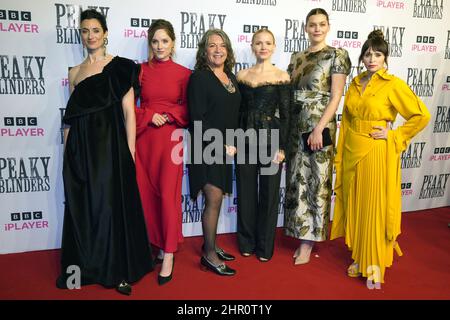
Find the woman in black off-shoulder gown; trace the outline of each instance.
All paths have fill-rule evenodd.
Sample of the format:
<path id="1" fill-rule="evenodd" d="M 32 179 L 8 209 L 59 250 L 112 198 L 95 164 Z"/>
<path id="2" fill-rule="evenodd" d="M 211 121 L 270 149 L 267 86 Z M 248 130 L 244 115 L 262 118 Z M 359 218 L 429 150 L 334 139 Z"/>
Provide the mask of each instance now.
<path id="1" fill-rule="evenodd" d="M 125 95 L 137 88 L 137 66 L 133 61 L 117 56 L 112 58 L 103 53 L 103 58 L 93 50 L 82 65 L 75 67 L 87 74 L 85 70 L 95 63 L 107 62 L 101 72 L 83 78 L 77 70 L 69 74 L 69 80 L 74 77 L 79 80 L 72 83 L 73 91 L 68 102 L 63 121 L 69 127 L 65 144 L 63 168 L 63 174 L 65 197 L 65 206 L 61 253 L 61 274 L 57 281 L 57 288 L 68 288 L 77 284 L 77 272 L 81 276 L 79 284 L 84 285 L 97 283 L 107 287 L 116 287 L 119 292 L 125 294 L 131 294 L 131 283 L 137 281 L 154 268 L 136 179 L 135 166 L 132 151 L 135 139 L 135 121 L 131 118 L 127 120 L 124 114 L 123 103 Z M 104 18 L 93 10 L 82 14 L 82 32 L 91 32 L 92 28 L 100 28 L 99 22 L 103 21 L 102 28 L 107 31 Z M 134 106 L 131 104 L 132 113 L 134 117 Z M 90 40 L 90 46 L 96 41 Z"/>
<path id="2" fill-rule="evenodd" d="M 149 246 L 136 178 L 134 162 L 128 146 L 121 104 L 121 99 L 131 87 L 135 71 L 135 63 L 125 58 L 115 57 L 104 69 L 102 73 L 89 77 L 77 85 L 69 100 L 63 121 L 70 126 L 64 154 L 63 175 L 66 201 L 62 243 L 62 279 L 68 276 L 66 270 L 69 265 L 78 265 L 81 270 L 81 284 L 97 283 L 109 287 L 115 287 L 123 280 L 131 283 L 136 281 L 152 269 L 151 250 Z"/>

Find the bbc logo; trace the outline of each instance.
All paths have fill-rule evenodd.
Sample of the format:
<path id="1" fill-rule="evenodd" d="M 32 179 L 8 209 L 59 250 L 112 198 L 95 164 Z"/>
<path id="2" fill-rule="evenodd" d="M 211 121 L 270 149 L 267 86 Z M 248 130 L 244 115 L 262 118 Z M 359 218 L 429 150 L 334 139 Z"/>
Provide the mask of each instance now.
<path id="1" fill-rule="evenodd" d="M 442 147 L 440 148 L 435 148 L 434 150 L 434 154 L 443 154 L 450 153 L 450 147 Z"/>
<path id="2" fill-rule="evenodd" d="M 268 26 L 251 25 L 244 25 L 243 28 L 243 32 L 246 33 L 254 33 L 260 29 L 268 29 Z"/>
<path id="3" fill-rule="evenodd" d="M 37 117 L 5 117 L 4 120 L 4 125 L 7 126 L 37 126 Z"/>
<path id="4" fill-rule="evenodd" d="M 20 212 L 11 213 L 11 221 L 30 220 L 41 220 L 42 218 L 42 211 L 32 211 L 34 212 L 28 211 L 30 212 L 24 212 L 20 213 Z"/>
<path id="5" fill-rule="evenodd" d="M 434 44 L 435 40 L 435 37 L 433 36 L 417 36 L 417 41 L 415 42 L 420 43 L 425 43 Z"/>
<path id="6" fill-rule="evenodd" d="M 23 21 L 31 21 L 31 12 L 27 11 L 4 10 L 0 10 L 0 20 L 4 20 Z"/>
<path id="7" fill-rule="evenodd" d="M 144 28 L 149 28 L 151 24 L 152 21 L 153 23 L 153 20 L 147 19 L 131 18 L 131 27 Z"/>
<path id="8" fill-rule="evenodd" d="M 412 183 L 402 183 L 401 185 L 401 189 L 410 189 L 412 185 Z"/>
<path id="9" fill-rule="evenodd" d="M 337 117 L 337 121 L 341 121 L 342 119 L 342 114 L 338 114 Z"/>
<path id="10" fill-rule="evenodd" d="M 352 39 L 358 39 L 358 32 L 352 31 L 338 31 L 337 33 L 337 37 L 339 38 Z"/>
<path id="11" fill-rule="evenodd" d="M 447 76 L 447 81 L 445 82 L 450 83 L 450 76 Z"/>

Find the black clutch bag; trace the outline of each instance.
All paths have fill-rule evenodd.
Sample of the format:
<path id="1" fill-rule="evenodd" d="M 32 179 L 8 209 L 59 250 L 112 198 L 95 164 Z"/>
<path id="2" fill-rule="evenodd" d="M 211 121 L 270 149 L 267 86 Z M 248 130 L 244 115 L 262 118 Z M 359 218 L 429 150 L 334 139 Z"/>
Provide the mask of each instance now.
<path id="1" fill-rule="evenodd" d="M 331 137 L 329 128 L 326 127 L 322 132 L 323 146 L 324 147 L 334 144 Z M 313 152 L 310 147 L 307 143 L 309 136 L 312 132 L 307 132 L 302 134 L 303 144 L 304 148 L 302 149 L 306 152 Z"/>

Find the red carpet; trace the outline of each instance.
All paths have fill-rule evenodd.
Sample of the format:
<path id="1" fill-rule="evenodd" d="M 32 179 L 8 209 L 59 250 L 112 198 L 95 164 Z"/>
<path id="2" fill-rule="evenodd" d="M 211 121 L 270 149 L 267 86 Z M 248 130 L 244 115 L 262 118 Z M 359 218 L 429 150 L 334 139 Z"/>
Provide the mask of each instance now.
<path id="1" fill-rule="evenodd" d="M 350 255 L 341 239 L 334 241 L 327 241 L 318 245 L 309 264 L 294 267 L 292 255 L 298 244 L 297 240 L 285 237 L 280 227 L 278 231 L 274 256 L 270 262 L 261 263 L 255 257 L 243 258 L 238 253 L 235 234 L 218 235 L 218 244 L 238 257 L 236 261 L 229 263 L 239 273 L 234 277 L 221 277 L 209 272 L 202 272 L 199 267 L 200 249 L 202 242 L 202 237 L 188 237 L 177 254 L 173 281 L 160 288 L 157 283 L 158 268 L 133 286 L 133 294 L 129 297 L 123 296 L 110 289 L 95 285 L 86 286 L 78 290 L 60 290 L 55 287 L 55 280 L 59 271 L 59 250 L 54 250 L 16 254 L 0 255 L 0 299 L 116 299 L 211 300 L 259 300 L 348 299 L 450 299 L 450 222 L 450 207 L 403 214 L 403 233 L 398 239 L 405 256 L 394 258 L 394 265 L 387 270 L 385 282 L 380 289 L 369 290 L 364 279 L 346 277 L 346 268 L 351 262 Z"/>

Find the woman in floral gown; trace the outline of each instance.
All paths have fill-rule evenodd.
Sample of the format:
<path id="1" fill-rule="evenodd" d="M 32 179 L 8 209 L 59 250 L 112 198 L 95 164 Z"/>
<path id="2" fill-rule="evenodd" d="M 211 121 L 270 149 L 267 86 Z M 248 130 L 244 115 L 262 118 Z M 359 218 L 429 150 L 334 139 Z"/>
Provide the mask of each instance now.
<path id="1" fill-rule="evenodd" d="M 333 48 L 325 44 L 326 36 L 330 29 L 328 15 L 325 10 L 318 8 L 308 12 L 305 28 L 310 40 L 310 45 L 308 49 L 302 52 L 293 53 L 288 69 L 294 90 L 289 133 L 289 147 L 287 159 L 285 216 L 285 229 L 286 235 L 302 240 L 301 244 L 294 254 L 295 264 L 301 264 L 308 263 L 314 242 L 326 240 L 326 236 L 329 223 L 332 188 L 332 170 L 336 129 L 336 123 L 335 114 L 342 96 L 346 79 L 351 67 L 351 63 L 346 50 Z M 329 132 L 333 144 L 324 147 L 323 134 L 326 127 Z M 301 138 L 304 133 L 308 136 L 306 142 Z M 305 143 L 309 146 L 310 151 L 304 151 Z"/>

